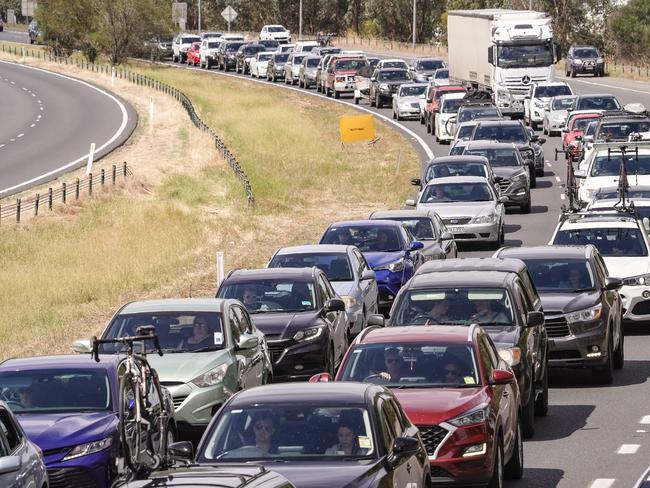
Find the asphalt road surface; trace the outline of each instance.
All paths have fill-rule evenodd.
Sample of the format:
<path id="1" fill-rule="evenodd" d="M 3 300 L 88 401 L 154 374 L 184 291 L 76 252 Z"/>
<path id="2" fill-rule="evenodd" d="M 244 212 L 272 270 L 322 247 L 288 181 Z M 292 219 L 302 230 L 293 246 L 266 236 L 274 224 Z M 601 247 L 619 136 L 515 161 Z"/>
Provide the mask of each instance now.
<path id="1" fill-rule="evenodd" d="M 650 344 L 649 325 L 628 327 L 625 342 L 626 368 L 615 372 L 615 380 L 611 386 L 594 386 L 588 373 L 580 371 L 555 371 L 551 378 L 550 407 L 548 417 L 537 419 L 535 438 L 525 442 L 525 474 L 521 481 L 505 483 L 512 488 L 588 487 L 592 488 L 633 487 L 647 469 L 650 462 L 650 397 L 648 385 L 650 374 Z M 554 148 L 561 148 L 560 137 L 548 138 L 544 148 L 547 160 L 544 178 L 538 178 L 538 187 L 532 191 L 533 204 L 531 214 L 525 215 L 513 211 L 506 216 L 506 245 L 514 246 L 546 244 L 552 235 L 564 198 L 565 162 L 554 162 Z M 639 102 L 650 108 L 650 84 L 610 78 L 579 78 L 568 80 L 577 94 L 600 93 L 613 93 L 622 104 Z M 416 147 L 423 160 L 431 154 L 438 156 L 447 155 L 450 146 L 437 144 L 418 121 L 399 122 L 401 129 Z M 461 255 L 489 256 L 492 252 L 476 247 L 461 248 Z M 392 124 L 390 109 L 370 108 L 362 102 L 362 108 L 384 116 Z M 341 103 L 353 103 L 344 98 Z M 286 86 L 279 82 L 279 90 Z M 224 76 L 213 70 L 215 76 Z"/>

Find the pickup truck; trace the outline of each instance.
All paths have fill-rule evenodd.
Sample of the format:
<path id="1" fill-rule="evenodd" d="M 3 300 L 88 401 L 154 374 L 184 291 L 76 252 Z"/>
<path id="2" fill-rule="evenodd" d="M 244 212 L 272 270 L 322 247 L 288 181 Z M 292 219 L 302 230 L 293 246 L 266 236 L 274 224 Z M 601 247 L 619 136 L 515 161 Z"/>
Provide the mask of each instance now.
<path id="1" fill-rule="evenodd" d="M 426 125 L 427 133 L 431 134 L 434 132 L 436 111 L 439 107 L 440 98 L 446 93 L 459 92 L 465 92 L 466 88 L 459 85 L 449 85 L 445 86 L 435 87 L 429 90 L 425 103 L 423 118 Z"/>
<path id="2" fill-rule="evenodd" d="M 327 69 L 327 77 L 325 83 L 325 93 L 327 97 L 333 96 L 338 99 L 342 93 L 354 93 L 356 87 L 355 78 L 358 70 L 365 66 L 367 62 L 364 58 L 352 57 L 339 57 L 330 62 Z"/>

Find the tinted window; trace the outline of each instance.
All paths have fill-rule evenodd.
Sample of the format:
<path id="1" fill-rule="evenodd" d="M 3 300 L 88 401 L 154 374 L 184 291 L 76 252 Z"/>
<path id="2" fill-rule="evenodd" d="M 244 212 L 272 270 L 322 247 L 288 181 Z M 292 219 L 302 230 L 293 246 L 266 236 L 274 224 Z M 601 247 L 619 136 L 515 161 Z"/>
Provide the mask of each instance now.
<path id="1" fill-rule="evenodd" d="M 407 69 L 407 66 L 405 62 L 401 61 L 390 61 L 382 63 L 382 69 L 385 68 L 396 68 Z"/>
<path id="2" fill-rule="evenodd" d="M 557 234 L 553 243 L 557 245 L 580 245 L 593 244 L 599 251 L 602 256 L 618 257 L 647 256 L 648 254 L 646 246 L 642 236 L 642 232 L 638 227 L 629 228 L 592 228 L 568 230 L 560 230 Z"/>
<path id="3" fill-rule="evenodd" d="M 470 155 L 486 157 L 492 167 L 521 166 L 521 162 L 517 156 L 515 148 L 505 148 L 503 149 L 471 149 L 466 151 L 465 154 Z"/>
<path id="4" fill-rule="evenodd" d="M 534 97 L 539 98 L 547 98 L 564 95 L 572 95 L 571 91 L 568 85 L 559 85 L 555 86 L 538 86 L 535 91 Z"/>
<path id="5" fill-rule="evenodd" d="M 446 69 L 440 69 L 436 71 L 434 75 L 434 79 L 448 79 L 449 77 L 449 71 Z"/>
<path id="6" fill-rule="evenodd" d="M 347 60 L 340 60 L 336 61 L 334 69 L 338 71 L 355 71 L 365 66 L 366 64 L 365 60 L 357 59 L 351 59 Z"/>
<path id="7" fill-rule="evenodd" d="M 425 94 L 426 86 L 401 86 L 399 92 L 399 96 L 405 97 L 412 96 L 417 96 Z"/>
<path id="8" fill-rule="evenodd" d="M 353 280 L 350 264 L 346 253 L 330 254 L 294 254 L 276 255 L 271 261 L 268 266 L 269 267 L 299 268 L 312 267 L 317 267 L 322 270 L 330 281 L 349 281 Z"/>
<path id="9" fill-rule="evenodd" d="M 308 60 L 307 58 L 306 65 L 308 67 L 316 67 L 318 66 L 320 62 L 320 58 L 309 58 Z"/>
<path id="10" fill-rule="evenodd" d="M 575 48 L 573 54 L 574 58 L 582 58 L 580 57 L 589 58 L 595 58 L 599 57 L 598 51 L 594 48 Z"/>
<path id="11" fill-rule="evenodd" d="M 558 98 L 553 100 L 552 105 L 552 109 L 555 110 L 566 110 L 570 109 L 575 101 L 575 99 L 573 98 Z"/>
<path id="12" fill-rule="evenodd" d="M 399 221 L 417 240 L 428 240 L 436 238 L 435 233 L 431 219 L 427 217 L 389 217 L 383 220 Z"/>
<path id="13" fill-rule="evenodd" d="M 584 118 L 574 119 L 571 125 L 571 130 L 577 130 L 584 131 L 590 122 L 598 121 L 599 117 L 594 117 L 592 118 Z"/>
<path id="14" fill-rule="evenodd" d="M 289 56 L 289 54 L 276 54 L 273 59 L 277 63 L 285 63 L 287 60 Z"/>
<path id="15" fill-rule="evenodd" d="M 268 32 L 284 32 L 287 30 L 281 26 L 269 26 L 267 29 Z"/>
<path id="16" fill-rule="evenodd" d="M 444 113 L 456 113 L 461 106 L 465 103 L 464 99 L 460 98 L 447 98 L 442 103 L 442 107 L 441 111 Z"/>
<path id="17" fill-rule="evenodd" d="M 260 279 L 262 280 L 229 284 L 220 290 L 219 297 L 237 299 L 242 301 L 250 313 L 289 312 L 298 312 L 314 310 L 316 304 L 313 283 L 286 279 Z"/>
<path id="18" fill-rule="evenodd" d="M 331 227 L 323 237 L 321 244 L 337 244 L 354 245 L 363 252 L 385 252 L 398 251 L 402 249 L 402 242 L 397 231 L 393 226 L 389 227 L 380 224 L 375 227 L 369 226 L 357 226 Z"/>
<path id="19" fill-rule="evenodd" d="M 606 155 L 600 156 L 596 156 L 591 167 L 590 176 L 596 177 L 603 176 L 618 176 L 620 171 L 621 162 L 623 158 L 619 155 L 614 154 L 610 156 Z M 626 155 L 624 164 L 629 178 L 633 178 L 633 175 L 650 175 L 650 154 L 636 156 L 632 155 Z"/>
<path id="20" fill-rule="evenodd" d="M 604 96 L 602 97 L 596 96 L 594 97 L 580 97 L 577 101 L 576 110 L 619 110 L 621 107 L 619 103 L 615 97 L 611 96 Z"/>
<path id="21" fill-rule="evenodd" d="M 430 166 L 427 171 L 426 180 L 428 181 L 435 178 L 454 176 L 475 176 L 488 177 L 489 175 L 486 165 L 477 163 L 454 162 L 454 163 L 435 164 Z"/>
<path id="22" fill-rule="evenodd" d="M 444 62 L 441 60 L 421 60 L 417 62 L 416 69 L 419 70 L 426 70 L 428 71 L 433 70 L 437 70 L 444 67 Z"/>
<path id="23" fill-rule="evenodd" d="M 462 202 L 485 201 L 492 201 L 493 197 L 487 184 L 485 183 L 448 183 L 442 184 L 437 183 L 427 185 L 420 200 L 421 203 L 448 202 Z"/>
<path id="24" fill-rule="evenodd" d="M 401 70 L 390 71 L 386 71 L 380 70 L 377 77 L 378 81 L 408 81 L 407 71 Z"/>
<path id="25" fill-rule="evenodd" d="M 601 122 L 598 132 L 598 138 L 606 140 L 620 140 L 627 141 L 630 134 L 640 132 L 646 132 L 650 131 L 650 120 L 640 120 L 636 121 L 614 122 L 613 123 Z"/>
<path id="26" fill-rule="evenodd" d="M 519 124 L 514 125 L 480 125 L 476 130 L 473 137 L 474 140 L 488 140 L 502 142 L 524 142 L 528 139 L 525 132 L 524 127 Z"/>
<path id="27" fill-rule="evenodd" d="M 2 445 L 6 442 L 5 448 L 10 452 L 13 452 L 19 445 L 22 439 L 22 435 L 16 428 L 10 416 L 9 412 L 1 408 L 0 413 L 0 435 L 3 439 Z"/>
<path id="28" fill-rule="evenodd" d="M 499 110 L 495 107 L 491 107 L 487 107 L 475 108 L 475 107 L 463 109 L 463 108 L 460 109 L 458 115 L 458 122 L 465 122 L 479 118 L 490 117 L 496 117 L 500 116 Z"/>

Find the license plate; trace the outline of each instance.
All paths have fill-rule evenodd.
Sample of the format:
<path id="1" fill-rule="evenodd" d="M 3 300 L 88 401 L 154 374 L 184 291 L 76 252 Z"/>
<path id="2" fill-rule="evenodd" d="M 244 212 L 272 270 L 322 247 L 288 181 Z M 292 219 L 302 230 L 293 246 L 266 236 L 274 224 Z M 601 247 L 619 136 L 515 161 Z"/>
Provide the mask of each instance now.
<path id="1" fill-rule="evenodd" d="M 462 227 L 448 227 L 448 230 L 452 233 L 462 233 L 464 232 L 464 228 Z"/>

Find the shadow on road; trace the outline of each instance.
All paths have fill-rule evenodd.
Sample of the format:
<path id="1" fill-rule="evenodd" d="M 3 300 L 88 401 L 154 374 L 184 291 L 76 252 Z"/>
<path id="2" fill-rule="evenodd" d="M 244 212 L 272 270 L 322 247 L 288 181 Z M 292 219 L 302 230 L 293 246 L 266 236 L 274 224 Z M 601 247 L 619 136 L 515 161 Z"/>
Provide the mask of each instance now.
<path id="1" fill-rule="evenodd" d="M 547 213 L 549 209 L 548 210 L 548 206 L 544 205 L 533 205 L 531 208 L 531 214 Z"/>
<path id="2" fill-rule="evenodd" d="M 550 405 L 548 415 L 544 417 L 536 417 L 535 422 L 535 434 L 531 439 L 527 439 L 526 442 L 538 442 L 563 439 L 586 426 L 586 421 L 595 409 L 595 405 Z"/>
<path id="3" fill-rule="evenodd" d="M 650 376 L 650 361 L 630 360 L 626 360 L 623 370 L 614 371 L 614 379 L 613 383 L 609 385 L 603 384 L 598 384 L 593 381 L 591 371 L 587 370 L 555 369 L 551 370 L 549 378 L 549 384 L 551 388 L 606 388 L 632 386 L 647 383 Z"/>
<path id="4" fill-rule="evenodd" d="M 537 183 L 536 189 L 539 189 L 550 188 L 553 186 L 553 182 L 551 181 L 545 180 L 547 181 L 542 181 L 538 180 Z"/>
<path id="5" fill-rule="evenodd" d="M 523 241 L 519 239 L 505 239 L 504 244 L 504 246 L 507 246 L 520 247 L 523 245 Z"/>
<path id="6" fill-rule="evenodd" d="M 518 224 L 505 224 L 504 226 L 504 230 L 505 234 L 513 233 L 518 231 L 522 229 L 522 225 Z"/>
<path id="7" fill-rule="evenodd" d="M 524 477 L 520 480 L 514 481 L 506 481 L 505 486 L 509 488 L 519 487 L 520 488 L 555 488 L 564 477 L 564 471 L 558 469 L 542 468 L 524 468 Z"/>

